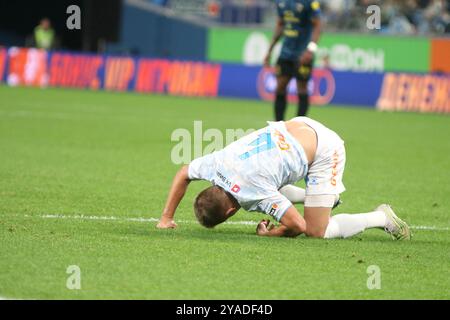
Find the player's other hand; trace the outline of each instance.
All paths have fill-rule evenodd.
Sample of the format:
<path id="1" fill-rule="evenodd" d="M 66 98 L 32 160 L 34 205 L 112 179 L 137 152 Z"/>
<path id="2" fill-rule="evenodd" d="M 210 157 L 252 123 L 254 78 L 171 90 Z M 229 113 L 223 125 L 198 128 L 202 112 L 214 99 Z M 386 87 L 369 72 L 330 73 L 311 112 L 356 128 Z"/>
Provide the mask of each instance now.
<path id="1" fill-rule="evenodd" d="M 169 219 L 163 216 L 157 225 L 157 228 L 160 229 L 173 229 L 177 227 L 177 224 L 173 221 L 175 220 Z"/>
<path id="2" fill-rule="evenodd" d="M 269 220 L 262 220 L 258 225 L 256 231 L 257 235 L 261 235 L 261 236 L 266 234 L 275 226 L 269 222 L 271 221 Z"/>
<path id="3" fill-rule="evenodd" d="M 270 67 L 271 56 L 271 52 L 268 52 L 264 59 L 263 64 L 264 62 L 264 67 Z"/>
<path id="4" fill-rule="evenodd" d="M 312 62 L 314 55 L 311 51 L 307 50 L 306 49 L 300 58 L 300 64 L 304 65 L 306 64 L 310 64 Z"/>

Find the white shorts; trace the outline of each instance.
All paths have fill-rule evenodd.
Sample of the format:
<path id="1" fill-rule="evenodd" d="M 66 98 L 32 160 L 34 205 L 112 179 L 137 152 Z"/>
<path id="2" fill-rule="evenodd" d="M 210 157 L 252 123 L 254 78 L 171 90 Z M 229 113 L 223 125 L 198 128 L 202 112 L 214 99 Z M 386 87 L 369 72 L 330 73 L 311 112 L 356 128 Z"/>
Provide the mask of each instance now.
<path id="1" fill-rule="evenodd" d="M 309 118 L 303 117 L 298 117 L 294 120 L 302 121 L 311 127 L 316 131 L 318 142 L 316 154 L 313 162 L 309 168 L 308 173 L 305 179 L 306 183 L 306 197 L 316 195 L 338 195 L 346 190 L 342 181 L 346 158 L 344 142 L 337 134 L 320 123 Z"/>

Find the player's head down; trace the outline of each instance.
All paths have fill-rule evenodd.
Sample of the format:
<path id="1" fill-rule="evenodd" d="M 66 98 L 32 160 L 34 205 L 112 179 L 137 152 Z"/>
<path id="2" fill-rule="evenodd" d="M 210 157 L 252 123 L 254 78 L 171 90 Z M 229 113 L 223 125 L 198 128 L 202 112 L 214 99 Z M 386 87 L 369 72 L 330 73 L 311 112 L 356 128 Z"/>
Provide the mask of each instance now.
<path id="1" fill-rule="evenodd" d="M 239 210 L 239 206 L 234 198 L 220 187 L 216 186 L 211 186 L 199 193 L 194 202 L 194 212 L 200 224 L 208 228 L 212 228 L 217 225 L 223 222 L 233 215 Z"/>

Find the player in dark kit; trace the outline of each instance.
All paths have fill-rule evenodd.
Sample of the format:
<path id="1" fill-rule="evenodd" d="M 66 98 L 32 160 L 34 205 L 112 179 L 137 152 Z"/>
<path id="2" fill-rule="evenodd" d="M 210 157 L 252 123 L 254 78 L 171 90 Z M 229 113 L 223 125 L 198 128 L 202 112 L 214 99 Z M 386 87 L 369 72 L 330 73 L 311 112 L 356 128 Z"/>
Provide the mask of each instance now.
<path id="1" fill-rule="evenodd" d="M 298 116 L 306 116 L 309 105 L 309 100 L 307 84 L 311 76 L 314 56 L 314 53 L 318 50 L 317 43 L 319 39 L 321 30 L 320 11 L 320 5 L 318 1 L 314 0 L 276 0 L 278 16 L 278 18 L 273 38 L 268 52 L 264 61 L 265 66 L 269 66 L 273 48 L 280 38 L 284 36 L 282 48 L 276 67 L 277 85 L 275 103 L 275 117 L 277 121 L 284 120 L 284 115 L 287 104 L 286 92 L 287 86 L 291 78 L 295 77 L 297 81 L 298 101 Z"/>

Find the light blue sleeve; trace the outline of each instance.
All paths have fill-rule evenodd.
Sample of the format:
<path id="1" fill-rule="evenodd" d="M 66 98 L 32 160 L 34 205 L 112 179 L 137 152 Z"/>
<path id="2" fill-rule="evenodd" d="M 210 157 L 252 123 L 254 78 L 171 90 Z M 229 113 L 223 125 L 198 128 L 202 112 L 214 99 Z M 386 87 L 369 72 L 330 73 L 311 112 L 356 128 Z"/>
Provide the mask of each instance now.
<path id="1" fill-rule="evenodd" d="M 216 167 L 214 154 L 209 154 L 202 157 L 198 158 L 194 160 L 189 164 L 188 171 L 188 175 L 189 179 L 194 180 L 205 180 L 212 181 L 215 174 Z"/>
<path id="2" fill-rule="evenodd" d="M 278 192 L 272 196 L 271 196 L 260 201 L 257 206 L 257 211 L 262 212 L 271 216 L 277 221 L 279 222 L 282 218 L 286 212 L 293 204 L 284 196 Z"/>

